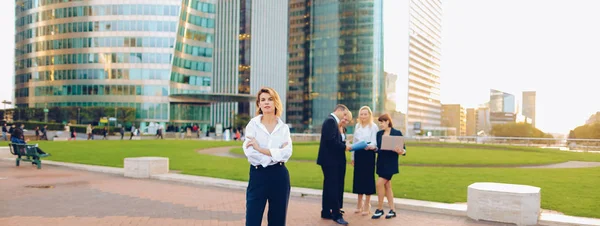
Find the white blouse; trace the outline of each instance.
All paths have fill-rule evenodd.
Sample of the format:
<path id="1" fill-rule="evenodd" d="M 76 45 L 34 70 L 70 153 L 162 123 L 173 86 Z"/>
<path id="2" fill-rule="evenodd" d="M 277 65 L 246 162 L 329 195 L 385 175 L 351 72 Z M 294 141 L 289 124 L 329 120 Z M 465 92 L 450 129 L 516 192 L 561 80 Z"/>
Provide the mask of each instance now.
<path id="1" fill-rule="evenodd" d="M 270 150 L 271 156 L 266 155 L 254 149 L 252 146 L 246 147 L 247 143 L 251 140 L 245 139 L 243 146 L 243 150 L 248 159 L 249 163 L 254 166 L 260 165 L 264 167 L 282 162 L 287 162 L 292 154 L 292 142 L 289 127 L 278 117 L 278 122 L 272 133 L 269 133 L 265 126 L 261 123 L 262 115 L 259 115 L 251 120 L 246 127 L 245 132 L 246 139 L 247 138 L 254 138 L 261 148 L 266 148 Z M 287 142 L 285 147 L 281 146 Z"/>
<path id="2" fill-rule="evenodd" d="M 364 127 L 359 123 L 356 124 L 355 129 L 353 136 L 353 143 L 356 143 L 361 141 L 370 142 L 369 146 L 374 147 L 378 146 L 377 145 L 376 139 L 376 135 L 379 130 L 376 124 L 372 122 L 371 124 Z M 354 152 L 352 152 L 352 160 L 354 160 Z"/>

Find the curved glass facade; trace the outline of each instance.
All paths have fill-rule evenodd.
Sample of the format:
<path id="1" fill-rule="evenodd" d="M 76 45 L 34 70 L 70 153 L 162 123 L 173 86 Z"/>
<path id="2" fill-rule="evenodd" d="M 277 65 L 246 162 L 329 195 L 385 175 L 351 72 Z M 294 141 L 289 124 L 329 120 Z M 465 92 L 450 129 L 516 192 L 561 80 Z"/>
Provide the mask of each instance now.
<path id="1" fill-rule="evenodd" d="M 101 0 L 16 0 L 15 100 L 18 107 L 67 107 L 71 106 L 90 107 L 136 107 L 136 122 L 160 122 L 165 123 L 177 118 L 178 112 L 174 114 L 170 111 L 188 111 L 190 108 L 179 108 L 170 104 L 169 95 L 174 88 L 184 88 L 171 85 L 171 80 L 182 84 L 187 83 L 191 90 L 210 91 L 210 77 L 213 49 L 210 44 L 214 38 L 211 30 L 215 23 L 210 13 L 215 11 L 214 5 L 195 0 L 183 2 L 185 10 L 181 10 L 182 0 L 148 0 L 143 2 L 132 0 L 122 0 L 117 4 Z M 193 110 L 184 118 L 198 121 L 206 111 Z M 186 35 L 185 28 L 204 26 Z M 187 76 L 202 76 L 198 79 L 183 78 Z M 184 33 L 178 37 L 178 31 Z M 188 42 L 179 42 L 183 38 Z"/>
<path id="2" fill-rule="evenodd" d="M 226 81 L 214 79 L 216 67 L 237 69 L 238 61 L 216 61 L 217 55 L 223 56 L 231 49 L 216 51 L 215 27 L 221 24 L 221 30 L 229 30 L 224 25 L 229 23 L 236 28 L 238 23 L 231 23 L 230 15 L 221 10 L 220 24 L 216 22 L 217 4 L 233 6 L 240 2 L 234 1 L 222 3 L 216 0 L 121 0 L 117 1 L 95 0 L 16 0 L 15 26 L 15 106 L 20 108 L 79 107 L 131 107 L 136 109 L 136 124 L 143 132 L 148 123 L 156 122 L 177 127 L 194 123 L 204 128 L 215 123 L 231 124 L 220 119 L 231 116 L 231 111 L 213 111 L 211 103 L 236 105 L 240 102 L 252 101 L 249 95 L 239 98 L 227 97 L 215 100 L 202 95 L 215 93 Z M 238 29 L 233 29 L 233 38 L 238 38 Z M 177 98 L 177 95 L 188 95 L 190 98 Z M 236 40 L 233 45 L 240 45 Z"/>
<path id="3" fill-rule="evenodd" d="M 175 57 L 173 61 L 170 81 L 172 81 L 171 94 L 192 94 L 207 93 L 211 91 L 211 86 L 213 67 L 214 33 L 215 23 L 215 15 L 216 7 L 213 1 L 203 0 L 183 0 L 182 4 L 183 8 L 180 16 L 174 52 Z M 210 105 L 207 103 L 198 104 L 182 103 L 171 103 L 170 109 L 171 114 L 170 119 L 176 126 L 194 122 L 200 124 L 200 127 L 205 127 L 211 123 L 210 118 Z"/>

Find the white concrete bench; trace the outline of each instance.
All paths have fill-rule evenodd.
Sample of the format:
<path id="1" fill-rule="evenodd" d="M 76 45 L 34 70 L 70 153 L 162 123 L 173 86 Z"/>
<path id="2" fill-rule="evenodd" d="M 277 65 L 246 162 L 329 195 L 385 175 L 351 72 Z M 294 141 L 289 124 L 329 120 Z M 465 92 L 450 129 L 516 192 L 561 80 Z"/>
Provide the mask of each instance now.
<path id="1" fill-rule="evenodd" d="M 468 188 L 467 213 L 468 217 L 477 220 L 483 220 L 507 223 L 513 223 L 519 225 L 537 225 L 540 214 L 540 188 L 526 185 L 520 185 L 496 183 L 473 183 Z"/>
<path id="2" fill-rule="evenodd" d="M 53 141 L 68 141 L 69 138 L 67 137 L 53 137 Z"/>
<path id="3" fill-rule="evenodd" d="M 153 175 L 160 174 L 165 174 L 169 172 L 169 159 L 162 157 L 136 157 L 132 158 L 124 158 L 124 177 L 143 178 L 149 178 Z"/>

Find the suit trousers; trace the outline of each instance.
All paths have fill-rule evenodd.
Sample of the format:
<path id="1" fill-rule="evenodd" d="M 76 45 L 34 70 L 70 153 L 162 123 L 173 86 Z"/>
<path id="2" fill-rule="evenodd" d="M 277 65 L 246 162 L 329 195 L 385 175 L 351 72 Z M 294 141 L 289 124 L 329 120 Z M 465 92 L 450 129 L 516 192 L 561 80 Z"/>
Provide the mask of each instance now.
<path id="1" fill-rule="evenodd" d="M 335 219 L 341 217 L 340 209 L 343 205 L 343 200 L 344 182 L 346 167 L 345 163 L 338 165 L 321 165 L 324 177 L 323 187 L 322 204 L 322 216 L 327 216 L 329 213 Z"/>
<path id="2" fill-rule="evenodd" d="M 250 166 L 250 177 L 246 197 L 246 226 L 260 226 L 265 208 L 266 203 L 269 202 L 268 219 L 268 226 L 285 226 L 290 193 L 290 181 L 289 172 L 283 163 L 265 167 L 259 166 L 260 167 Z"/>

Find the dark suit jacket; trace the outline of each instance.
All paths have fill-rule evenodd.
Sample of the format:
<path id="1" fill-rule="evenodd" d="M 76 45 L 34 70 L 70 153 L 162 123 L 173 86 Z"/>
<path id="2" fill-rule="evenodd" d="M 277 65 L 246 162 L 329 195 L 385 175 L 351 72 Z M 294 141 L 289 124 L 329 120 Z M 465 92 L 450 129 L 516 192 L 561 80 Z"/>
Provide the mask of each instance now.
<path id="1" fill-rule="evenodd" d="M 398 162 L 398 154 L 395 152 L 387 150 L 381 150 L 382 137 L 384 132 L 382 129 L 381 131 L 377 132 L 376 137 L 378 151 L 377 162 L 377 174 L 395 174 L 399 173 Z M 390 132 L 390 136 L 403 136 L 402 132 L 393 128 L 392 128 Z M 406 149 L 405 145 L 403 149 Z M 405 156 L 406 154 L 402 155 Z"/>
<path id="2" fill-rule="evenodd" d="M 342 140 L 338 125 L 334 117 L 330 115 L 324 122 L 322 126 L 318 157 L 317 160 L 317 164 L 322 166 L 327 165 L 346 165 L 346 159 L 345 152 L 346 144 Z"/>

